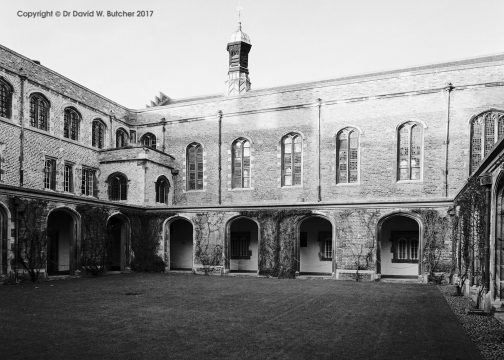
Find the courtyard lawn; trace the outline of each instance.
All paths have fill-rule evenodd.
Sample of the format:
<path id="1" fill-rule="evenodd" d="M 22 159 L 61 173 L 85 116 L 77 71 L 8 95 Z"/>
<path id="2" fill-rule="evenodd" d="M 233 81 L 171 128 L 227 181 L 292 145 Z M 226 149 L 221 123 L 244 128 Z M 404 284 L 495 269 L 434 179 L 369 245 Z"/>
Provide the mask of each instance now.
<path id="1" fill-rule="evenodd" d="M 437 288 L 433 286 L 415 284 L 363 283 L 323 280 L 284 280 L 249 277 L 225 277 L 176 274 L 125 274 L 89 278 L 62 280 L 16 286 L 0 286 L 0 359 L 277 359 L 479 359 L 479 353 L 466 335 Z"/>

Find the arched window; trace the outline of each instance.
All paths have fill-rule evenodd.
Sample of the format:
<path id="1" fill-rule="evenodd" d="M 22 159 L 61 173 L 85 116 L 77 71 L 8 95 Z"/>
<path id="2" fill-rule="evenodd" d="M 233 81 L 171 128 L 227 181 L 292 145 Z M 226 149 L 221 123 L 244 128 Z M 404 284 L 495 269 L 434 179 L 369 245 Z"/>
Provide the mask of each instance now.
<path id="1" fill-rule="evenodd" d="M 47 131 L 48 130 L 49 110 L 50 105 L 48 100 L 41 94 L 32 94 L 30 97 L 30 122 L 31 126 Z"/>
<path id="2" fill-rule="evenodd" d="M 141 141 L 142 145 L 154 149 L 156 149 L 156 138 L 154 134 L 150 133 L 147 133 L 142 136 Z"/>
<path id="3" fill-rule="evenodd" d="M 116 148 L 119 148 L 124 147 L 128 145 L 128 135 L 126 131 L 123 129 L 121 128 L 116 131 Z"/>
<path id="4" fill-rule="evenodd" d="M 504 136 L 504 112 L 498 111 L 487 111 L 475 117 L 471 122 L 471 173 L 477 169 L 483 159 L 493 147 L 496 142 Z"/>
<path id="5" fill-rule="evenodd" d="M 159 203 L 168 204 L 169 183 L 168 179 L 164 176 L 160 176 L 157 180 L 155 184 L 156 198 L 156 203 Z"/>
<path id="6" fill-rule="evenodd" d="M 245 139 L 241 138 L 234 141 L 232 145 L 232 188 L 250 188 L 250 142 Z"/>
<path id="7" fill-rule="evenodd" d="M 203 149 L 200 143 L 191 143 L 187 148 L 186 154 L 187 170 L 187 190 L 199 190 L 203 189 Z"/>
<path id="8" fill-rule="evenodd" d="M 6 118 L 11 118 L 12 112 L 12 101 L 13 87 L 7 82 L 0 78 L 0 116 Z"/>
<path id="9" fill-rule="evenodd" d="M 358 182 L 359 172 L 358 166 L 359 146 L 359 134 L 357 130 L 353 128 L 348 128 L 340 131 L 337 136 L 336 143 L 337 154 L 336 158 L 337 180 L 336 178 L 337 183 L 353 183 Z"/>
<path id="10" fill-rule="evenodd" d="M 101 149 L 104 147 L 105 131 L 106 128 L 104 123 L 99 119 L 95 119 L 92 124 L 92 146 Z"/>
<path id="11" fill-rule="evenodd" d="M 302 140 L 300 135 L 296 133 L 290 133 L 283 137 L 281 142 L 282 174 L 282 186 L 301 185 L 302 171 Z"/>
<path id="12" fill-rule="evenodd" d="M 423 130 L 420 124 L 413 122 L 407 122 L 399 127 L 398 132 L 398 180 L 421 180 L 421 170 L 423 139 Z"/>
<path id="13" fill-rule="evenodd" d="M 79 134 L 79 128 L 81 117 L 77 110 L 71 107 L 69 107 L 64 109 L 64 137 L 74 140 L 78 140 Z"/>
<path id="14" fill-rule="evenodd" d="M 115 173 L 110 175 L 108 179 L 108 184 L 109 200 L 117 201 L 120 200 L 127 200 L 127 179 L 125 175 L 121 173 Z"/>

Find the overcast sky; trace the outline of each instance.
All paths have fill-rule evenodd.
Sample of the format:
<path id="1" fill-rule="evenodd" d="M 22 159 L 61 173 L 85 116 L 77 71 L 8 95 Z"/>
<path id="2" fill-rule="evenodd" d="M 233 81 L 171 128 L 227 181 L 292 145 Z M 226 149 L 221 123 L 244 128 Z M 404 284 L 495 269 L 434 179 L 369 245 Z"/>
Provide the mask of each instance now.
<path id="1" fill-rule="evenodd" d="M 0 14 L 0 43 L 107 97 L 129 108 L 142 108 L 161 91 L 175 99 L 203 95 L 224 93 L 228 61 L 226 47 L 230 34 L 236 29 L 238 0 L 100 0 L 19 0 L 3 2 Z M 253 89 L 334 78 L 341 76 L 448 61 L 504 52 L 504 0 L 241 0 L 243 30 L 251 37 L 252 47 L 249 58 L 250 77 Z M 30 19 L 16 15 L 20 11 L 153 10 L 152 17 L 139 18 L 81 17 L 53 17 L 42 19 Z"/>

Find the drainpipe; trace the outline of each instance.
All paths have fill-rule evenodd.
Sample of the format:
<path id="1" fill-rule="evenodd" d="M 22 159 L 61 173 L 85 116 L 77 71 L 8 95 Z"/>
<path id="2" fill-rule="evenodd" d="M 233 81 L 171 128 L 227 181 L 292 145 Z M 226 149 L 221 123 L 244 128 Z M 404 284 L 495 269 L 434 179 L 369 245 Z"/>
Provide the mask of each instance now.
<path id="1" fill-rule="evenodd" d="M 166 148 L 166 124 L 167 122 L 165 118 L 163 117 L 161 120 L 163 136 L 162 149 L 163 152 L 165 152 Z"/>
<path id="2" fill-rule="evenodd" d="M 110 133 L 109 138 L 110 148 L 114 148 L 115 147 L 113 141 L 113 120 L 114 114 L 113 110 L 110 110 L 109 116 L 110 128 Z"/>
<path id="3" fill-rule="evenodd" d="M 321 202 L 322 198 L 321 189 L 321 112 L 322 100 L 323 99 L 319 98 L 317 99 L 318 103 L 318 175 L 317 196 L 317 202 Z"/>
<path id="4" fill-rule="evenodd" d="M 20 186 L 23 186 L 24 182 L 24 101 L 24 87 L 27 77 L 25 73 L 23 68 L 21 68 L 19 75 L 21 81 L 20 94 L 20 102 L 19 119 L 21 127 L 20 136 L 20 146 L 19 167 L 19 176 Z"/>
<path id="5" fill-rule="evenodd" d="M 220 205 L 222 202 L 222 157 L 221 153 L 222 143 L 222 120 L 223 114 L 222 110 L 219 110 L 218 113 L 219 118 L 218 119 L 218 204 Z"/>
<path id="6" fill-rule="evenodd" d="M 449 155 L 449 143 L 450 139 L 449 135 L 450 127 L 450 111 L 451 93 L 455 87 L 451 84 L 453 83 L 448 83 L 444 89 L 447 94 L 447 115 L 446 128 L 445 151 L 445 165 L 444 178 L 445 186 L 444 197 L 448 197 L 448 175 Z"/>
<path id="7" fill-rule="evenodd" d="M 486 294 L 490 289 L 490 250 L 490 230 L 491 208 L 491 196 L 492 178 L 491 174 L 485 174 L 480 177 L 480 185 L 485 187 L 485 200 L 486 204 L 485 223 L 484 251 L 484 262 L 483 283 L 485 290 Z"/>

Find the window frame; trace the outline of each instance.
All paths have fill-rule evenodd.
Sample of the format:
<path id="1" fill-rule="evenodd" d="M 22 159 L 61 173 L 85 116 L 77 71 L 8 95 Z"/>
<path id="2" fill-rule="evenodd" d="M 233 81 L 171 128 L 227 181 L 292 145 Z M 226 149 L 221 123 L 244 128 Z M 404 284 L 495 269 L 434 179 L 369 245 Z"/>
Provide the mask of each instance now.
<path id="1" fill-rule="evenodd" d="M 251 153 L 252 149 L 250 140 L 242 137 L 233 141 L 231 147 L 231 189 L 251 189 Z M 236 149 L 239 143 L 240 145 L 240 159 L 239 157 L 240 172 L 239 176 L 235 176 L 237 162 L 236 153 Z M 245 156 L 246 148 L 248 148 L 248 156 Z M 244 176 L 246 171 L 248 171 L 248 175 Z"/>
<path id="2" fill-rule="evenodd" d="M 170 184 L 166 176 L 162 175 L 160 176 L 159 176 L 155 183 L 155 202 L 161 204 L 168 204 L 168 198 L 170 186 Z M 161 190 L 160 192 L 161 186 L 161 182 L 165 182 L 165 184 L 163 190 L 163 201 L 159 201 L 161 197 Z"/>
<path id="3" fill-rule="evenodd" d="M 44 189 L 49 190 L 51 190 L 55 191 L 56 189 L 56 181 L 57 167 L 57 163 L 56 158 L 46 156 L 44 162 Z"/>
<path id="4" fill-rule="evenodd" d="M 122 128 L 118 128 L 116 131 L 115 137 L 116 141 L 116 148 L 123 148 L 128 146 L 129 144 L 129 136 L 128 132 L 124 129 Z M 119 140 L 122 139 L 121 143 L 123 144 L 121 145 L 119 144 Z"/>
<path id="5" fill-rule="evenodd" d="M 424 127 L 422 123 L 415 121 L 407 121 L 398 126 L 396 132 L 397 139 L 396 158 L 396 182 L 419 182 L 423 181 L 424 153 Z M 415 130 L 419 128 L 420 136 L 419 144 L 420 152 L 418 156 L 419 166 L 412 166 L 413 152 L 414 147 L 413 140 L 413 130 Z M 401 153 L 401 132 L 404 128 L 407 130 L 408 151 L 406 167 L 401 165 L 402 161 L 400 157 L 404 156 Z M 401 169 L 407 169 L 409 178 L 401 179 Z M 418 178 L 412 179 L 413 169 L 418 169 Z"/>
<path id="6" fill-rule="evenodd" d="M 49 131 L 50 111 L 50 103 L 46 96 L 38 92 L 34 92 L 29 96 L 30 112 L 30 126 L 44 131 Z M 45 105 L 45 109 L 41 109 L 41 105 Z M 44 118 L 44 123 L 41 122 L 41 117 Z"/>
<path id="7" fill-rule="evenodd" d="M 2 77 L 0 77 L 0 117 L 8 119 L 12 119 L 12 101 L 14 90 L 13 86 L 6 80 Z"/>
<path id="8" fill-rule="evenodd" d="M 83 166 L 81 170 L 81 195 L 88 196 L 97 197 L 97 182 L 96 169 L 89 167 Z"/>
<path id="9" fill-rule="evenodd" d="M 80 133 L 80 124 L 82 120 L 82 117 L 79 111 L 75 107 L 69 106 L 64 109 L 64 122 L 63 137 L 71 140 L 78 141 Z"/>
<path id="10" fill-rule="evenodd" d="M 405 263 L 416 264 L 419 262 L 420 250 L 419 235 L 418 231 L 392 231 L 390 240 L 392 241 L 391 248 L 392 256 L 391 263 Z M 401 244 L 404 244 L 404 248 L 401 248 Z M 414 253 L 417 256 L 413 256 Z"/>
<path id="11" fill-rule="evenodd" d="M 351 185 L 360 183 L 360 132 L 357 128 L 353 127 L 345 127 L 339 131 L 336 135 L 336 184 L 343 185 Z M 357 144 L 356 149 L 356 157 L 355 161 L 356 165 L 356 181 L 350 181 L 351 172 L 350 168 L 352 147 L 351 146 L 351 135 L 356 134 L 357 138 L 356 140 Z M 345 174 L 346 180 L 342 180 L 340 168 L 342 164 L 341 161 L 342 146 L 341 143 L 346 140 L 346 146 L 344 150 L 346 151 L 346 167 Z M 341 139 L 344 134 L 345 138 Z"/>
<path id="12" fill-rule="evenodd" d="M 100 149 L 106 148 L 105 147 L 106 131 L 106 127 L 105 123 L 99 118 L 97 118 L 93 120 L 92 125 L 92 147 L 93 147 Z M 96 129 L 100 130 L 99 131 L 98 134 L 96 133 Z"/>
<path id="13" fill-rule="evenodd" d="M 232 232 L 230 242 L 230 256 L 231 260 L 247 260 L 251 259 L 252 253 L 250 249 L 251 237 L 251 232 Z"/>
<path id="14" fill-rule="evenodd" d="M 504 111 L 495 109 L 491 109 L 482 112 L 472 117 L 470 121 L 470 141 L 469 148 L 470 146 L 469 163 L 469 176 L 479 167 L 483 160 L 493 147 L 504 135 Z M 478 154 L 479 158 L 477 163 L 474 162 L 475 148 L 475 143 L 474 139 L 475 131 L 475 123 L 481 119 L 480 130 L 479 146 L 480 150 Z M 494 116 L 493 123 L 493 138 L 491 146 L 486 146 L 490 144 L 490 138 L 487 138 L 487 118 Z"/>
<path id="15" fill-rule="evenodd" d="M 186 147 L 186 191 L 200 191 L 204 190 L 205 186 L 204 181 L 204 149 L 201 143 L 193 142 Z M 191 149 L 196 149 L 196 154 L 194 157 L 194 161 L 191 161 L 191 155 L 190 153 Z M 191 177 L 194 173 L 194 189 L 191 185 L 192 182 Z M 194 170 L 191 170 L 191 165 L 194 165 Z M 199 158 L 201 161 L 200 163 Z M 200 153 L 197 152 L 200 151 Z"/>
<path id="16" fill-rule="evenodd" d="M 291 132 L 281 137 L 281 186 L 290 188 L 291 187 L 303 187 L 303 148 L 304 144 L 303 137 L 300 133 L 296 132 Z M 291 166 L 291 171 L 289 174 L 287 171 L 287 162 L 285 161 L 287 157 L 286 150 L 290 146 L 290 156 L 289 163 Z M 296 140 L 299 139 L 299 145 L 300 149 L 299 154 L 299 166 L 296 166 Z M 297 173 L 298 182 L 294 181 L 296 177 L 296 168 L 300 169 L 298 175 Z M 290 175 L 290 183 L 287 183 L 286 178 Z M 287 138 L 291 140 L 288 145 L 286 143 Z"/>
<path id="17" fill-rule="evenodd" d="M 120 172 L 116 172 L 108 176 L 107 180 L 108 188 L 108 199 L 111 201 L 125 201 L 129 199 L 127 197 L 128 193 L 128 179 L 125 174 Z"/>
<path id="18" fill-rule="evenodd" d="M 63 183 L 63 191 L 73 193 L 74 191 L 74 173 L 73 168 L 74 170 L 74 164 L 69 162 L 65 162 L 64 164 L 64 168 L 63 175 L 64 176 Z"/>
<path id="19" fill-rule="evenodd" d="M 153 133 L 149 132 L 144 134 L 143 134 L 141 138 L 140 139 L 140 143 L 144 146 L 152 149 L 156 149 L 157 147 L 157 139 L 155 135 Z"/>

